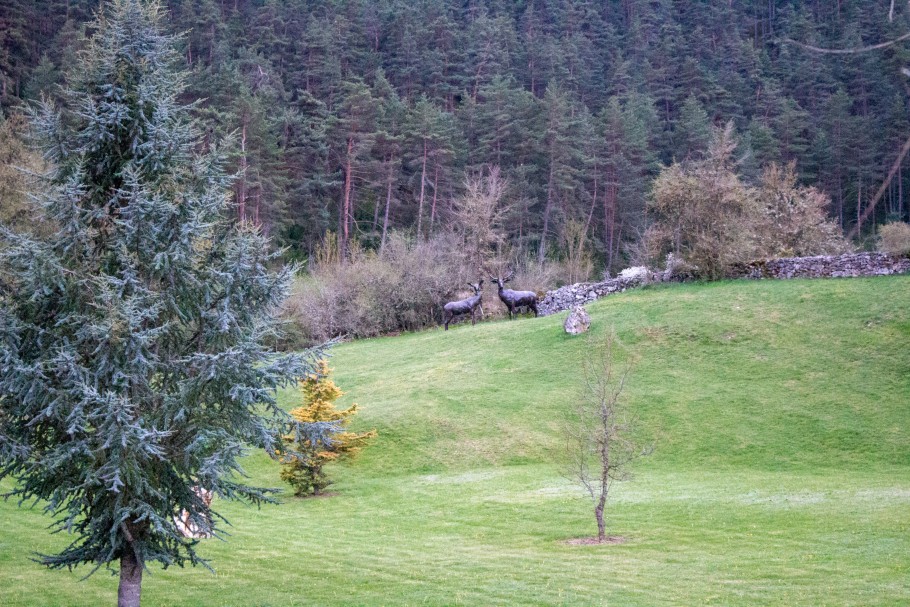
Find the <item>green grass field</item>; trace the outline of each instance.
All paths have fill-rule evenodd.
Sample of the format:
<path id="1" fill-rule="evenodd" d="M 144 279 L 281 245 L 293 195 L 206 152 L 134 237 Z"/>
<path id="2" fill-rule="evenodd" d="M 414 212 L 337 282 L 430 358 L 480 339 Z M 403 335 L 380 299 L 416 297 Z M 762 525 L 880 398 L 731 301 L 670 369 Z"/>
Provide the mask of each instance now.
<path id="1" fill-rule="evenodd" d="M 656 453 L 638 463 L 635 481 L 616 486 L 608 508 L 608 532 L 628 539 L 621 545 L 571 546 L 564 541 L 596 533 L 589 498 L 562 476 L 558 461 L 561 414 L 574 394 L 589 341 L 562 333 L 563 314 L 547 318 L 497 322 L 345 344 L 336 348 L 331 362 L 337 383 L 362 407 L 354 428 L 376 428 L 380 435 L 355 463 L 335 469 L 334 497 L 300 500 L 285 494 L 280 505 L 257 509 L 239 504 L 216 503 L 234 525 L 228 543 L 209 539 L 201 549 L 217 571 L 153 569 L 144 581 L 144 604 L 217 606 L 362 605 L 546 605 L 609 606 L 706 605 L 905 606 L 910 598 L 910 276 L 867 279 L 721 283 L 648 288 L 611 297 L 589 307 L 597 335 L 613 326 L 624 345 L 640 357 L 627 391 L 629 405 L 640 414 L 643 427 L 656 438 Z M 86 571 L 50 572 L 29 560 L 31 553 L 62 547 L 67 538 L 49 535 L 40 509 L 24 510 L 0 501 L 0 606 L 115 605 L 117 579 L 103 572 L 79 582 Z M 278 487 L 278 465 L 256 454 L 247 467 L 255 482 Z"/>

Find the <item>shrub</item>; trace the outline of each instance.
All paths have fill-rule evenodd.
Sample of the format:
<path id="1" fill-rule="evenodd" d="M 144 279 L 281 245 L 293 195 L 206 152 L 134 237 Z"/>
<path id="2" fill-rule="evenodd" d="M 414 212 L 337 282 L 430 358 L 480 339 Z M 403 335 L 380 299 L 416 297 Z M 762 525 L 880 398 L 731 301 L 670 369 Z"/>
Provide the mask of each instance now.
<path id="1" fill-rule="evenodd" d="M 357 411 L 357 404 L 341 411 L 335 408 L 334 403 L 343 393 L 329 377 L 330 371 L 325 360 L 320 360 L 317 366 L 317 373 L 309 376 L 300 384 L 305 404 L 290 411 L 290 415 L 298 422 L 309 424 L 316 422 L 336 422 L 342 430 L 332 435 L 329 445 L 316 443 L 304 436 L 285 436 L 285 442 L 290 446 L 283 455 L 281 478 L 294 487 L 296 496 L 318 495 L 331 484 L 325 471 L 325 465 L 332 461 L 355 456 L 370 439 L 376 436 L 376 431 L 357 433 L 343 431 Z"/>
<path id="2" fill-rule="evenodd" d="M 352 245 L 348 261 L 315 262 L 309 274 L 300 278 L 284 308 L 284 316 L 294 327 L 297 342 L 286 345 L 293 346 L 319 343 L 338 336 L 367 337 L 403 330 L 416 330 L 440 322 L 442 305 L 454 295 L 453 287 L 479 278 L 478 272 L 467 267 L 458 238 L 451 234 L 437 235 L 428 240 L 415 241 L 394 233 L 381 253 L 359 250 Z"/>
<path id="3" fill-rule="evenodd" d="M 893 255 L 910 255 L 910 224 L 902 222 L 893 222 L 883 225 L 879 230 L 879 238 L 878 249 L 883 252 Z"/>
<path id="4" fill-rule="evenodd" d="M 829 196 L 813 187 L 798 186 L 795 162 L 784 166 L 772 164 L 764 170 L 757 193 L 761 212 L 755 227 L 755 236 L 761 255 L 768 257 L 800 256 L 843 253 L 849 251 L 850 247 L 839 227 L 827 218 L 826 211 L 830 204 Z"/>
<path id="5" fill-rule="evenodd" d="M 723 129 L 719 129 L 705 159 L 684 164 L 674 164 L 663 169 L 654 184 L 652 197 L 648 206 L 654 221 L 645 234 L 647 251 L 652 263 L 661 260 L 669 253 L 680 256 L 695 267 L 696 274 L 702 278 L 714 279 L 722 277 L 733 263 L 746 261 L 754 255 L 756 248 L 751 228 L 759 212 L 753 193 L 741 181 L 733 169 L 732 156 L 736 146 L 731 124 Z"/>
<path id="6" fill-rule="evenodd" d="M 773 164 L 766 168 L 758 188 L 749 188 L 736 174 L 732 156 L 736 148 L 732 125 L 719 129 L 705 159 L 666 167 L 655 180 L 649 210 L 653 219 L 636 256 L 654 264 L 669 254 L 688 265 L 697 278 L 716 279 L 725 276 L 733 265 L 762 257 L 800 256 L 843 253 L 851 249 L 839 227 L 827 218 L 828 197 L 817 189 L 798 185 L 795 165 L 780 166 Z"/>

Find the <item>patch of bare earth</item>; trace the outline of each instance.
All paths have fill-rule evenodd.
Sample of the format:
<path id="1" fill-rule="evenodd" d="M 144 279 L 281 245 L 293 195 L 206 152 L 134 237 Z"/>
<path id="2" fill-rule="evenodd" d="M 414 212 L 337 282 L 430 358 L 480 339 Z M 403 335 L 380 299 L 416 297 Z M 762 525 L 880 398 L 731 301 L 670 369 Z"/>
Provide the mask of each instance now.
<path id="1" fill-rule="evenodd" d="M 564 543 L 570 545 L 594 545 L 621 544 L 625 543 L 629 540 L 622 536 L 607 536 L 604 540 L 594 537 L 573 538 L 565 541 Z"/>

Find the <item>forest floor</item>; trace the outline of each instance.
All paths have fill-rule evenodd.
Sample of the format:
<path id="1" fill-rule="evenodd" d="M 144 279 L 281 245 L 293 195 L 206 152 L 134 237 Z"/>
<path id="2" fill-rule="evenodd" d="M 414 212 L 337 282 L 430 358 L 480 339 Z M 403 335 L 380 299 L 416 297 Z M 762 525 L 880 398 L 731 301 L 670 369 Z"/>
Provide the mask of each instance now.
<path id="1" fill-rule="evenodd" d="M 589 305 L 595 341 L 563 334 L 564 315 L 484 323 L 344 344 L 335 348 L 330 363 L 347 402 L 361 405 L 353 429 L 377 428 L 379 435 L 355 461 L 332 469 L 334 497 L 296 500 L 286 489 L 280 506 L 252 507 L 215 501 L 234 526 L 227 542 L 204 540 L 200 550 L 216 570 L 151 568 L 143 587 L 146 605 L 252 606 L 329 605 L 576 605 L 580 606 L 733 605 L 910 605 L 910 276 L 835 280 L 739 282 L 654 286 L 617 295 Z M 616 485 L 607 507 L 607 532 L 624 542 L 590 546 L 581 540 L 596 531 L 590 498 L 562 475 L 560 426 L 579 385 L 582 359 L 610 326 L 637 360 L 626 394 L 645 434 L 655 438 L 656 451 L 638 463 L 634 480 Z M 47 533 L 48 520 L 38 508 L 26 510 L 0 500 L 0 604 L 7 606 L 115 605 L 117 579 L 103 573 L 78 581 L 88 570 L 69 573 L 43 570 L 28 556 L 61 548 L 68 538 Z M 246 460 L 254 482 L 279 487 L 279 466 L 258 454 Z M 288 408 L 297 405 L 296 394 L 282 395 Z"/>

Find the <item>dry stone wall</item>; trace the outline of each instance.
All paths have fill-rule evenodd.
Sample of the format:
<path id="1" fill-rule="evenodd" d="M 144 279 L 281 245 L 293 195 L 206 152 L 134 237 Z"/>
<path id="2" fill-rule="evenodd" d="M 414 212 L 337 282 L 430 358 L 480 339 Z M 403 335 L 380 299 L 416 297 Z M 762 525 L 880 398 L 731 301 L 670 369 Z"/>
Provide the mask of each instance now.
<path id="1" fill-rule="evenodd" d="M 824 256 L 785 258 L 752 262 L 735 268 L 731 277 L 756 279 L 829 278 L 871 276 L 898 274 L 910 272 L 910 257 L 899 257 L 881 253 L 858 253 L 835 256 Z"/>
<path id="2" fill-rule="evenodd" d="M 834 256 L 819 256 L 762 260 L 736 266 L 731 274 L 731 278 L 764 279 L 820 278 L 876 276 L 909 273 L 910 269 L 910 257 L 904 256 L 900 257 L 879 253 L 857 253 Z M 543 316 L 570 309 L 577 305 L 582 305 L 606 296 L 650 283 L 682 280 L 668 272 L 638 271 L 632 276 L 615 278 L 600 282 L 571 284 L 548 292 L 538 305 L 540 315 Z"/>

